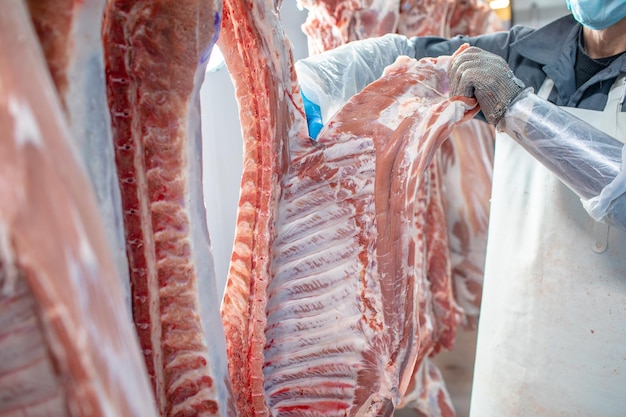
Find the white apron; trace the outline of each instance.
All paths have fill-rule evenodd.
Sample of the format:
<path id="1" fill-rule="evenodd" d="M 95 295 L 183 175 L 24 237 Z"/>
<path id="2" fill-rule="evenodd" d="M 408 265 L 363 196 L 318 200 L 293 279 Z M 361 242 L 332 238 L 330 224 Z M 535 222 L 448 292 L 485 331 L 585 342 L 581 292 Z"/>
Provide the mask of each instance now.
<path id="1" fill-rule="evenodd" d="M 470 413 L 470 417 L 613 417 L 626 416 L 626 232 L 593 221 L 585 211 L 578 197 L 507 135 L 499 133 L 496 143 L 487 256 Z M 573 114 L 623 142 L 626 142 L 626 114 L 619 110 L 626 86 L 623 74 L 612 87 L 604 112 L 565 108 Z M 537 94 L 546 98 L 554 83 L 548 79 Z"/>

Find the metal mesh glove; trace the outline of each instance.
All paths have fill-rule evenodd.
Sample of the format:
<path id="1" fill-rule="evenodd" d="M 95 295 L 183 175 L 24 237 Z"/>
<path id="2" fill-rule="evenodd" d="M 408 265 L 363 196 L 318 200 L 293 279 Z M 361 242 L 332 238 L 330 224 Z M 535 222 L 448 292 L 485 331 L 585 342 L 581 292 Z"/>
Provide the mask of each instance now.
<path id="1" fill-rule="evenodd" d="M 455 57 L 451 63 L 449 70 L 451 96 L 460 95 L 476 98 L 487 121 L 494 125 L 501 119 L 510 103 L 524 88 L 522 81 L 515 77 L 505 60 L 499 56 L 476 47 L 470 47 Z"/>

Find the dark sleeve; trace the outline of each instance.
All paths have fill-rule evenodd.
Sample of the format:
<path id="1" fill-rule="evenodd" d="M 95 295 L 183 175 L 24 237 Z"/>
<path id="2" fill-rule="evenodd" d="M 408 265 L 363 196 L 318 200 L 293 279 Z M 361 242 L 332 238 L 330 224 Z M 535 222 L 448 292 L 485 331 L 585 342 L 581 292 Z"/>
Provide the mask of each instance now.
<path id="1" fill-rule="evenodd" d="M 515 41 L 528 34 L 532 33 L 535 29 L 521 26 L 515 26 L 511 30 L 482 35 L 474 37 L 462 36 L 457 36 L 449 40 L 444 38 L 427 36 L 425 37 L 413 37 L 408 40 L 416 52 L 415 58 L 420 59 L 424 57 L 436 57 L 444 55 L 452 55 L 459 47 L 465 43 L 475 46 L 500 56 L 509 62 L 510 45 Z"/>

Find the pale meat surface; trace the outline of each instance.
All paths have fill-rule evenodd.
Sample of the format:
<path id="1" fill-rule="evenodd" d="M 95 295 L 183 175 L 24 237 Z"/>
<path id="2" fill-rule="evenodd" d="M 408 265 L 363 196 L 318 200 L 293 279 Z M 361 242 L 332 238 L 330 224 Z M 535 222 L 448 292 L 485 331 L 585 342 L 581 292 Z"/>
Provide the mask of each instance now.
<path id="1" fill-rule="evenodd" d="M 326 50 L 331 49 L 353 40 L 381 36 L 387 33 L 394 33 L 398 24 L 401 0 L 297 0 L 299 5 L 309 11 L 306 22 L 302 26 L 303 31 L 308 37 L 308 48 L 311 55 L 320 53 Z"/>
<path id="2" fill-rule="evenodd" d="M 441 182 L 439 186 L 445 216 L 439 219 L 447 223 L 448 236 L 447 247 L 452 286 L 443 291 L 432 291 L 447 300 L 451 295 L 461 309 L 464 327 L 476 328 L 479 314 L 486 248 L 494 137 L 494 129 L 479 120 L 471 120 L 455 127 L 448 140 L 443 143 L 437 154 L 434 169 L 440 172 Z M 407 36 L 434 36 L 451 37 L 459 34 L 473 36 L 483 34 L 491 20 L 496 20 L 489 7 L 483 0 L 404 0 L 397 33 Z M 412 383 L 403 401 L 403 406 L 414 409 L 421 417 L 454 416 L 455 411 L 441 373 L 433 362 L 427 360 L 415 369 Z M 438 346 L 449 350 L 453 348 L 456 334 L 447 339 L 448 344 Z M 430 275 L 428 280 L 435 285 L 440 278 Z M 433 356 L 441 350 L 437 348 L 429 352 L 429 356 Z M 448 317 L 454 317 L 451 310 Z M 454 373 L 450 371 L 450 376 L 455 377 Z"/>
<path id="3" fill-rule="evenodd" d="M 492 24 L 497 27 L 494 23 L 498 20 L 485 0 L 456 0 L 454 9 L 449 19 L 449 38 L 457 35 L 476 36 L 486 33 Z"/>
<path id="4" fill-rule="evenodd" d="M 158 1 L 132 1 L 116 0 L 108 2 L 105 14 L 103 37 L 105 52 L 108 99 L 113 127 L 113 138 L 120 185 L 131 282 L 132 313 L 160 414 L 170 417 L 235 415 L 227 369 L 223 331 L 219 315 L 219 304 L 201 189 L 201 160 L 199 90 L 210 53 L 218 33 L 221 17 L 221 3 L 212 0 Z"/>
<path id="5" fill-rule="evenodd" d="M 399 21 L 397 29 L 394 33 L 402 34 L 408 36 L 432 36 L 449 37 L 450 23 L 451 16 L 456 6 L 455 0 L 401 0 Z"/>
<path id="6" fill-rule="evenodd" d="M 442 146 L 438 156 L 445 190 L 444 203 L 448 225 L 453 286 L 456 299 L 464 314 L 464 325 L 471 329 L 476 329 L 480 310 L 486 251 L 493 162 L 495 132 L 492 126 L 477 120 L 473 120 L 456 127 L 448 140 Z"/>
<path id="7" fill-rule="evenodd" d="M 0 54 L 11 59 L 0 60 L 0 209 L 0 370 L 0 416 L 157 416 L 136 340 L 123 299 L 121 286 L 112 261 L 92 190 L 69 143 L 68 130 L 58 98 L 23 1 L 11 0 L 4 3 L 0 21 Z"/>

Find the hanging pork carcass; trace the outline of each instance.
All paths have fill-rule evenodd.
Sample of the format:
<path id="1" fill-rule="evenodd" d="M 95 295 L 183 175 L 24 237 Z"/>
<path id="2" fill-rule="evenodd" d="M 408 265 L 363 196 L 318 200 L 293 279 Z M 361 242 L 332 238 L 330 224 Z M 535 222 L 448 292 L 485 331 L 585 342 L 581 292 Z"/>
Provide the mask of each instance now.
<path id="1" fill-rule="evenodd" d="M 77 157 L 64 114 L 24 3 L 17 0 L 4 1 L 0 21 L 0 52 L 4 58 L 0 62 L 0 416 L 103 416 L 148 417 L 157 415 L 138 345 L 124 301 L 122 289 L 91 186 Z"/>
<path id="2" fill-rule="evenodd" d="M 226 1 L 223 28 L 219 42 L 237 90 L 244 141 L 244 170 L 235 247 L 222 312 L 225 326 L 232 381 L 240 412 L 246 415 L 390 415 L 401 400 L 419 355 L 421 310 L 417 301 L 427 269 L 448 268 L 446 253 L 435 253 L 446 247 L 446 222 L 433 211 L 442 201 L 429 187 L 438 180 L 436 171 L 423 177 L 435 150 L 454 124 L 472 117 L 476 109 L 464 102 L 446 98 L 446 59 L 426 61 L 414 67 L 405 60 L 339 111 L 315 144 L 308 137 L 290 50 L 277 17 L 279 5 L 265 2 Z M 427 216 L 433 216 L 432 229 L 425 227 Z M 424 115 L 411 106 L 423 108 Z M 425 325 L 423 335 L 431 334 Z"/>
<path id="3" fill-rule="evenodd" d="M 215 0 L 155 1 L 110 0 L 105 10 L 103 34 L 108 104 L 111 114 L 114 147 L 120 186 L 130 278 L 132 314 L 159 411 L 162 416 L 236 416 L 227 370 L 223 329 L 221 324 L 214 268 L 207 228 L 201 181 L 202 177 L 199 91 L 211 51 L 219 32 L 221 20 L 221 2 Z"/>

